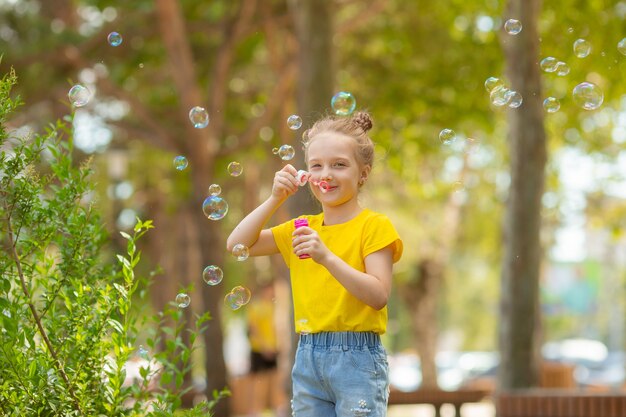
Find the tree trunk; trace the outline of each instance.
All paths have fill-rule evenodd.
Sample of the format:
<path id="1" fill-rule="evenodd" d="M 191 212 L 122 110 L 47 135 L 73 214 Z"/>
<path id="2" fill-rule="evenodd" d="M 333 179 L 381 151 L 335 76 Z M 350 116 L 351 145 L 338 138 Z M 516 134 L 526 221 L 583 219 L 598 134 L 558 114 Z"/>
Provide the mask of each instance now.
<path id="1" fill-rule="evenodd" d="M 517 36 L 503 34 L 502 42 L 506 57 L 506 73 L 512 89 L 521 93 L 524 101 L 519 109 L 510 109 L 508 114 L 511 170 L 511 183 L 504 220 L 504 251 L 501 280 L 501 293 L 499 338 L 501 359 L 498 384 L 501 389 L 508 389 L 536 386 L 538 379 L 537 334 L 539 320 L 538 297 L 541 250 L 540 246 L 541 204 L 547 155 L 541 98 L 540 72 L 538 64 L 539 56 L 539 42 L 537 24 L 541 0 L 508 0 L 505 19 L 514 18 L 522 21 L 523 29 Z"/>
<path id="2" fill-rule="evenodd" d="M 417 263 L 414 269 L 416 275 L 406 284 L 400 292 L 405 303 L 411 307 L 411 322 L 417 350 L 420 360 L 422 379 L 420 388 L 434 388 L 438 386 L 437 380 L 436 357 L 438 330 L 437 321 L 437 306 L 444 269 L 442 264 L 437 261 L 424 259 Z"/>
<path id="3" fill-rule="evenodd" d="M 303 120 L 302 132 L 308 128 L 325 113 L 329 106 L 333 91 L 333 49 L 332 45 L 333 29 L 333 0 L 291 0 L 290 4 L 295 21 L 296 35 L 298 42 L 298 59 L 297 104 L 299 114 Z M 320 209 L 311 193 L 298 192 L 290 200 L 290 212 L 294 217 L 303 214 L 319 213 Z"/>
<path id="4" fill-rule="evenodd" d="M 216 154 L 218 150 L 217 141 L 210 129 L 194 129 L 186 116 L 190 108 L 203 104 L 201 89 L 197 82 L 194 59 L 186 33 L 184 18 L 178 1 L 166 0 L 157 0 L 155 4 L 160 28 L 167 52 L 172 76 L 180 97 L 179 116 L 186 140 L 177 142 L 189 159 L 191 173 L 193 196 L 183 210 L 189 213 L 193 227 L 197 232 L 189 236 L 189 247 L 201 251 L 201 263 L 195 271 L 189 271 L 186 277 L 192 277 L 197 291 L 201 291 L 204 309 L 210 311 L 212 319 L 204 335 L 205 355 L 205 367 L 207 383 L 205 394 L 211 400 L 214 390 L 220 391 L 227 386 L 226 369 L 223 353 L 223 333 L 221 327 L 221 304 L 222 292 L 217 289 L 206 290 L 200 278 L 203 265 L 215 264 L 222 265 L 225 244 L 221 239 L 218 225 L 206 218 L 202 211 L 202 202 L 206 196 L 208 187 L 213 177 Z M 228 401 L 219 401 L 214 410 L 214 417 L 225 417 L 229 415 Z"/>

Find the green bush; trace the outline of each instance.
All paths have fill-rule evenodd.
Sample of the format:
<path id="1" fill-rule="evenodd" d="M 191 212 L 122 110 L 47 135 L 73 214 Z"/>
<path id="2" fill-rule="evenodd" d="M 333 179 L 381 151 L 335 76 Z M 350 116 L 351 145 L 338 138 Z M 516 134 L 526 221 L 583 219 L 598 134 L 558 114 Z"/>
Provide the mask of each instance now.
<path id="1" fill-rule="evenodd" d="M 193 410 L 177 411 L 181 403 L 183 375 L 190 370 L 191 349 L 182 342 L 182 332 L 186 331 L 181 312 L 174 305 L 149 320 L 156 320 L 147 343 L 155 353 L 141 370 L 144 383 L 125 386 L 125 364 L 138 355 L 136 343 L 137 318 L 132 309 L 132 301 L 138 297 L 137 290 L 147 282 L 134 275 L 141 256 L 136 243 L 152 226 L 151 221 L 137 221 L 132 234 L 121 233 L 127 241 L 127 253 L 114 258 L 105 250 L 108 238 L 92 196 L 89 162 L 77 167 L 72 158 L 72 139 L 70 131 L 62 121 L 50 126 L 45 133 L 19 136 L 6 127 L 7 118 L 20 104 L 19 98 L 11 98 L 11 91 L 17 76 L 12 72 L 0 79 L 0 234 L 2 249 L 0 256 L 0 414 L 10 416 L 132 416 L 207 415 L 215 402 L 227 392 L 215 393 L 213 401 L 201 404 Z M 210 318 L 208 313 L 196 318 L 196 329 L 189 336 L 191 346 Z M 156 352 L 159 346 L 166 346 L 163 351 Z"/>

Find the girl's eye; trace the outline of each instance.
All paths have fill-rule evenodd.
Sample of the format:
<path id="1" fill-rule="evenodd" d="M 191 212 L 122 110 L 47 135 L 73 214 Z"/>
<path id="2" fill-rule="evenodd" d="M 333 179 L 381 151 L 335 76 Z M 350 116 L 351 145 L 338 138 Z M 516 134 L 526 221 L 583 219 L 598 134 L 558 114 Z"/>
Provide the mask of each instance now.
<path id="1" fill-rule="evenodd" d="M 338 162 L 334 164 L 336 165 L 334 166 L 342 167 L 346 166 L 346 164 L 342 162 Z"/>

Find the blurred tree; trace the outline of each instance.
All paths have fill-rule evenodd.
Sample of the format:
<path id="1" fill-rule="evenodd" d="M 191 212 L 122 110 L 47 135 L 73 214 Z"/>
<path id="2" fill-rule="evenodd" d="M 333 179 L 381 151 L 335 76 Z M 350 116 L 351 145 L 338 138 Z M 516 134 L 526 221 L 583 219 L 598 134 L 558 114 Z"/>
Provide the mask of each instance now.
<path id="1" fill-rule="evenodd" d="M 512 90 L 519 92 L 524 99 L 523 106 L 509 111 L 508 116 L 511 168 L 511 181 L 504 220 L 504 251 L 502 265 L 500 336 L 500 347 L 499 388 L 505 389 L 535 386 L 538 382 L 539 273 L 542 256 L 540 240 L 541 214 L 541 198 L 543 193 L 546 158 L 546 136 L 544 131 L 540 68 L 536 64 L 539 59 L 539 36 L 537 27 L 540 10 L 540 0 L 509 0 L 505 13 L 506 18 L 513 18 L 525 23 L 522 32 L 514 36 L 504 34 L 503 43 L 506 59 L 506 71 Z"/>

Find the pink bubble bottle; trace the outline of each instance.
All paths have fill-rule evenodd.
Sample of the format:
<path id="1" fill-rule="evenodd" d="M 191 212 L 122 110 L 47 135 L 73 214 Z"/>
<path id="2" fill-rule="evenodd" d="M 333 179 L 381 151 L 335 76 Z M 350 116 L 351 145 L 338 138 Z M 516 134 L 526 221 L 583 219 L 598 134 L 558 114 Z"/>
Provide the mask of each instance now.
<path id="1" fill-rule="evenodd" d="M 306 218 L 302 217 L 294 220 L 294 225 L 296 229 L 302 227 L 307 227 L 309 226 L 308 221 Z M 298 256 L 301 259 L 306 259 L 310 258 L 310 254 L 302 254 Z"/>

